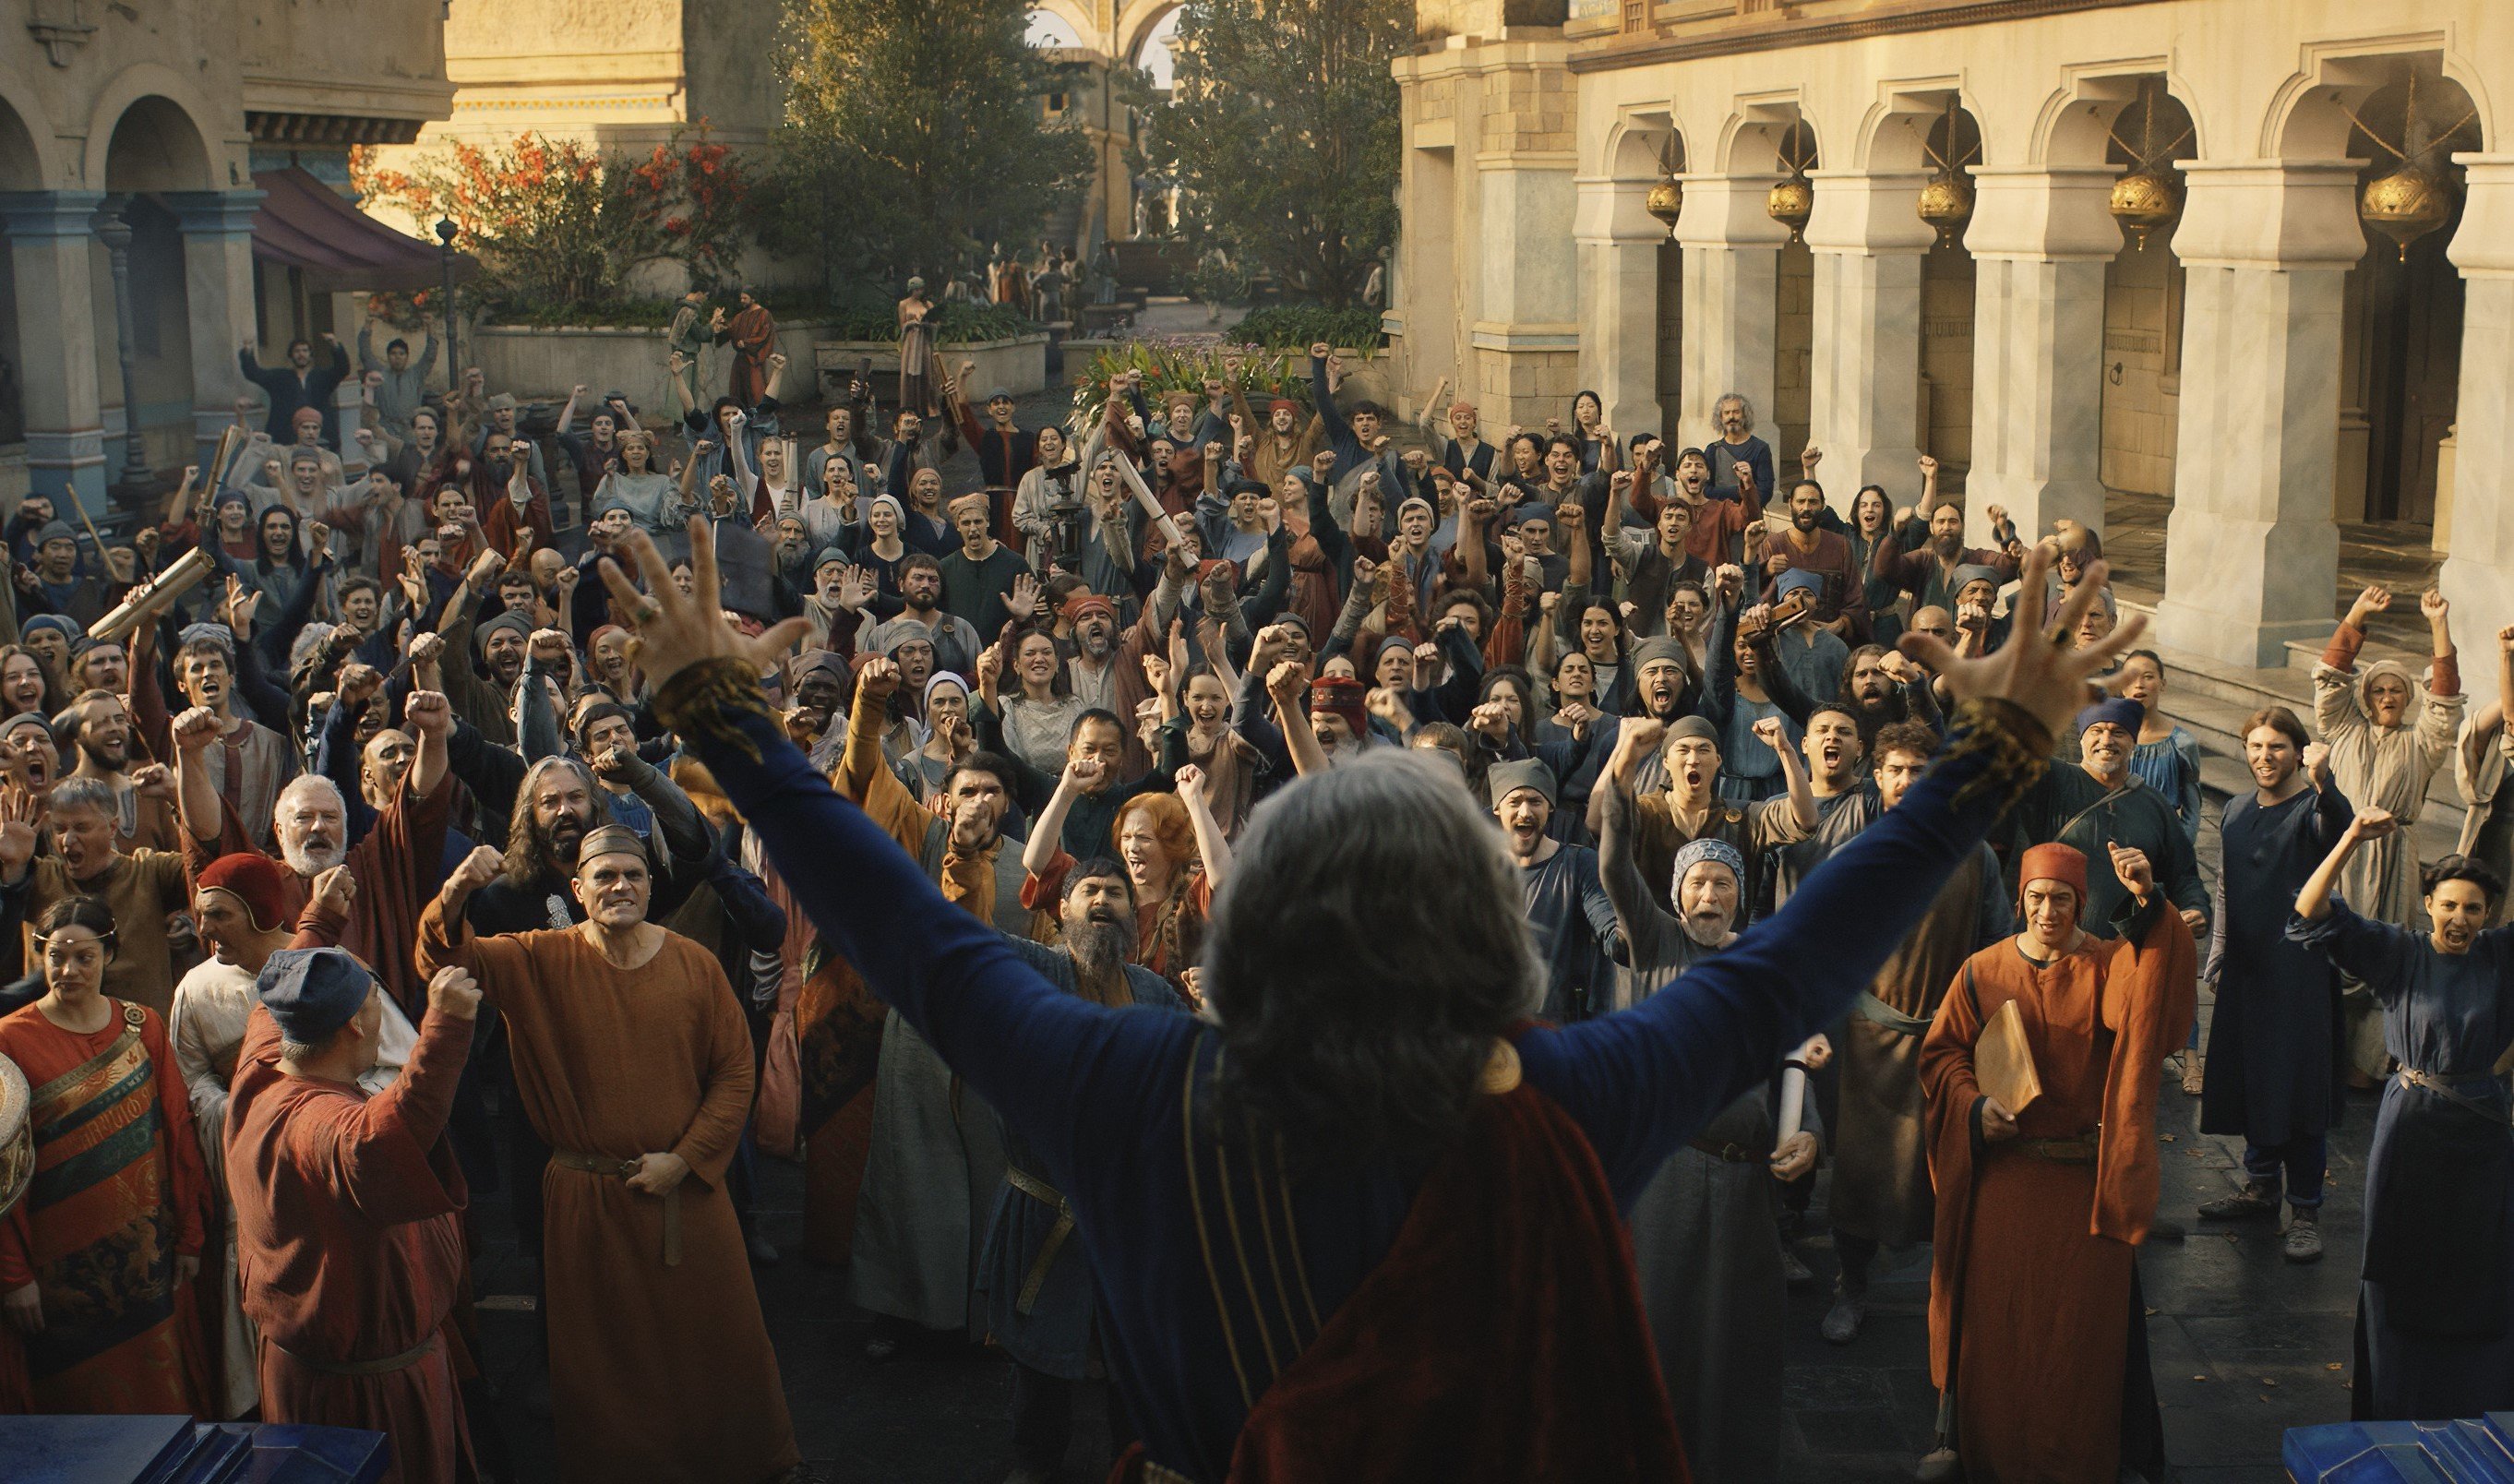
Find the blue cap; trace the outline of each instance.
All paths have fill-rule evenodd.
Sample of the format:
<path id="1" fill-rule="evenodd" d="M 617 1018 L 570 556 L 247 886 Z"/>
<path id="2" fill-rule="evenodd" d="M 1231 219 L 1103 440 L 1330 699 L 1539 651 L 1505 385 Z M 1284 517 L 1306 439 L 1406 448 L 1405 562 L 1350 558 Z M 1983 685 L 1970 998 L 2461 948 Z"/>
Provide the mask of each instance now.
<path id="1" fill-rule="evenodd" d="M 340 948 L 325 947 L 309 949 L 284 949 L 272 954 L 259 974 L 256 986 L 259 999 L 277 1023 L 285 1040 L 301 1046 L 320 1046 L 356 1015 L 377 983 L 376 978 L 359 959 Z"/>
<path id="2" fill-rule="evenodd" d="M 2144 721 L 2144 707 L 2139 702 L 2124 697 L 2111 697 L 2083 708 L 2076 717 L 2076 729 L 2081 733 L 2097 724 L 2109 723 L 2117 725 L 2135 735 Z"/>
<path id="3" fill-rule="evenodd" d="M 58 615 L 44 614 L 28 618 L 20 625 L 21 636 L 43 629 L 59 630 L 65 642 L 75 643 L 82 635 L 81 630 L 67 619 Z"/>
<path id="4" fill-rule="evenodd" d="M 1821 597 L 1823 582 L 1820 573 L 1802 568 L 1793 568 L 1779 575 L 1773 584 L 1773 599 L 1777 601 L 1794 589 L 1804 588 L 1816 596 Z"/>

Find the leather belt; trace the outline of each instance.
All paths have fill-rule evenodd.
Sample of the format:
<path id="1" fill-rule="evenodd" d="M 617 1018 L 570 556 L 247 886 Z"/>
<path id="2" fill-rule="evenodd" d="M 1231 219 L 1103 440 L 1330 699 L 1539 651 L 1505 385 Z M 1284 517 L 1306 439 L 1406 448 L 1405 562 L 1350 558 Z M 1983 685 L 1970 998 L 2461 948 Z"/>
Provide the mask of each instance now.
<path id="1" fill-rule="evenodd" d="M 2051 1162 L 2066 1164 L 2093 1164 L 2098 1155 L 2098 1139 L 2093 1134 L 2071 1139 L 2023 1139 L 2015 1142 L 2015 1146 L 2024 1153 Z"/>
<path id="2" fill-rule="evenodd" d="M 1704 1139 L 1696 1139 L 1689 1142 L 1691 1147 L 1724 1163 L 1755 1163 L 1761 1157 L 1754 1151 L 1733 1142 L 1716 1142 Z"/>
<path id="3" fill-rule="evenodd" d="M 552 1150 L 551 1162 L 566 1169 L 626 1180 L 636 1173 L 640 1162 L 636 1159 L 618 1159 L 567 1150 Z M 680 1187 L 677 1183 L 663 1196 L 664 1214 L 663 1262 L 666 1266 L 679 1266 L 681 1255 Z"/>
<path id="4" fill-rule="evenodd" d="M 2506 1123 L 2513 1114 L 2494 1108 L 2458 1091 L 2449 1084 L 2453 1081 L 2496 1081 L 2488 1073 L 2476 1073 L 2456 1078 L 2452 1078 L 2404 1066 L 2397 1072 L 2403 1083 L 2431 1093 L 2493 1123 Z"/>
<path id="5" fill-rule="evenodd" d="M 418 1344 L 396 1355 L 370 1360 L 336 1362 L 319 1360 L 289 1349 L 264 1334 L 264 1341 L 299 1366 L 321 1375 L 336 1377 L 369 1377 L 395 1373 L 409 1368 L 440 1347 L 441 1332 L 433 1332 Z"/>
<path id="6" fill-rule="evenodd" d="M 1072 1205 L 1054 1186 L 1029 1172 L 1008 1164 L 1005 1179 L 1015 1189 L 1056 1209 L 1058 1215 L 1028 1273 L 1016 1298 L 1015 1311 L 1018 1315 L 1029 1316 L 1065 1241 L 1070 1237 L 1075 1226 Z M 1157 1467 L 1147 1463 L 1147 1470 Z"/>

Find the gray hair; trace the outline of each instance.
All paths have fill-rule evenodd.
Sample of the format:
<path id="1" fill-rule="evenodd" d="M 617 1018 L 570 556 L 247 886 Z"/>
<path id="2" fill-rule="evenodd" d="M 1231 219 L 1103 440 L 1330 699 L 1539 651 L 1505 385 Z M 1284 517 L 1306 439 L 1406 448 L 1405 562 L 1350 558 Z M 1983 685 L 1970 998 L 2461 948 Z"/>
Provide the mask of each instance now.
<path id="1" fill-rule="evenodd" d="M 1490 824 L 1449 770 L 1407 749 L 1380 747 L 1329 772 L 1301 779 L 1255 811 L 1213 909 L 1203 972 L 1228 1052 L 1217 1092 L 1224 1105 L 1282 1134 L 1300 1156 L 1318 1159 L 1436 1148 L 1464 1124 L 1495 1039 L 1537 1007 L 1542 983 L 1521 888 Z"/>
<path id="2" fill-rule="evenodd" d="M 53 813 L 84 807 L 96 810 L 109 819 L 119 819 L 119 800 L 110 784 L 100 779 L 72 776 L 56 784 L 49 794 L 46 807 Z"/>
<path id="3" fill-rule="evenodd" d="M 318 774 L 301 774 L 284 785 L 274 799 L 274 812 L 285 807 L 290 800 L 307 792 L 328 793 L 333 804 L 343 812 L 345 819 L 346 812 L 345 799 L 338 784 L 328 778 Z"/>
<path id="4" fill-rule="evenodd" d="M 1750 400 L 1741 393 L 1731 391 L 1721 396 L 1714 403 L 1713 414 L 1716 421 L 1721 410 L 1733 402 L 1742 409 L 1749 423 L 1754 421 L 1754 411 Z"/>

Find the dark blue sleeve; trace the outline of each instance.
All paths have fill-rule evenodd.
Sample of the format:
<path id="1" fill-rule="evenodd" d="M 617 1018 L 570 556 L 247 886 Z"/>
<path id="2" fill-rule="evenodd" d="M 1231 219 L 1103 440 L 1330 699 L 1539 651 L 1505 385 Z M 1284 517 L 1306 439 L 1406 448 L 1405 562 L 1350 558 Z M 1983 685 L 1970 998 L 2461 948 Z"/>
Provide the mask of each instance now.
<path id="1" fill-rule="evenodd" d="M 1259 750 L 1277 777 L 1288 777 L 1294 771 L 1283 736 L 1271 717 L 1271 697 L 1266 687 L 1265 676 L 1252 668 L 1242 679 L 1241 691 L 1234 724 L 1239 735 Z"/>
<path id="2" fill-rule="evenodd" d="M 2396 925 L 2372 920 L 2359 915 L 2334 892 L 2323 916 L 2307 919 L 2291 911 L 2286 932 L 2287 940 L 2320 951 L 2345 974 L 2362 982 L 2379 1002 L 2388 1004 L 2406 988 L 2411 963 L 2422 941 L 2421 936 Z"/>
<path id="3" fill-rule="evenodd" d="M 359 750 L 354 740 L 358 714 L 350 706 L 336 699 L 325 714 L 316 735 L 309 760 L 309 771 L 332 782 L 340 789 L 345 807 L 347 843 L 353 845 L 362 840 L 378 820 L 378 813 L 363 799 L 359 777 Z"/>
<path id="4" fill-rule="evenodd" d="M 1142 1094 L 1179 1065 L 1197 1031 L 1190 1016 L 1129 1016 L 1058 991 L 1023 961 L 992 926 L 951 902 L 886 832 L 838 795 L 764 714 L 739 715 L 740 744 L 703 735 L 693 745 L 778 863 L 791 893 L 825 940 L 993 1106 L 1059 1170 L 1071 1169 L 1076 1128 L 1100 1125 L 1102 1100 L 1130 1110 L 1141 1106 Z"/>
<path id="5" fill-rule="evenodd" d="M 1735 674 L 1734 640 L 1738 608 L 1723 604 L 1715 611 L 1701 696 L 1697 703 L 1697 713 L 1716 729 L 1724 729 L 1733 709 Z M 1638 696 L 1637 666 L 1626 666 L 1634 671 Z"/>
<path id="6" fill-rule="evenodd" d="M 1945 754 L 1902 802 L 1823 863 L 1777 912 L 1635 1008 L 1569 1026 L 1522 1033 L 1517 1043 L 1530 1081 L 1565 1107 L 1586 1131 L 1621 1202 L 1629 1203 L 1671 1152 L 1763 1077 L 1793 1047 L 1842 1014 L 1927 908 L 1955 865 L 1979 843 L 2003 800 L 1987 786 L 1960 802 L 1958 791 L 1982 777 L 1988 753 Z"/>
<path id="7" fill-rule="evenodd" d="M 710 857 L 707 879 L 715 892 L 727 919 L 747 948 L 755 952 L 776 952 L 782 948 L 789 927 L 788 915 L 767 893 L 764 883 L 755 875 L 730 859 L 724 851 L 716 850 Z"/>
<path id="8" fill-rule="evenodd" d="M 1316 410 L 1329 445 L 1337 456 L 1331 479 L 1339 480 L 1353 467 L 1364 461 L 1367 457 L 1341 411 L 1336 407 L 1329 384 L 1326 362 L 1314 356 L 1311 363 L 1311 377 Z"/>

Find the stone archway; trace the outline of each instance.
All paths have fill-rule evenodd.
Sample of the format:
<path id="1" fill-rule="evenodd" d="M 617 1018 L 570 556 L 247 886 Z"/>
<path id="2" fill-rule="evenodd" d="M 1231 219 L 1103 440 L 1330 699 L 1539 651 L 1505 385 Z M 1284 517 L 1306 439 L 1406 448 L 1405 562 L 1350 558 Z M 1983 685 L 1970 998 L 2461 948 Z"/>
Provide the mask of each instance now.
<path id="1" fill-rule="evenodd" d="M 118 114 L 104 145 L 101 222 L 117 218 L 129 230 L 127 276 L 132 342 L 128 348 L 137 407 L 125 407 L 120 318 L 109 252 L 101 239 L 90 255 L 98 341 L 99 393 L 106 423 L 108 467 L 119 467 L 121 427 L 137 422 L 147 463 L 153 467 L 181 466 L 193 452 L 194 374 L 184 249 L 179 218 L 161 199 L 164 192 L 203 189 L 211 183 L 208 155 L 197 128 L 183 106 L 160 95 L 136 98 Z"/>

